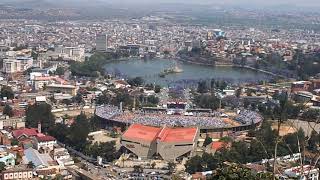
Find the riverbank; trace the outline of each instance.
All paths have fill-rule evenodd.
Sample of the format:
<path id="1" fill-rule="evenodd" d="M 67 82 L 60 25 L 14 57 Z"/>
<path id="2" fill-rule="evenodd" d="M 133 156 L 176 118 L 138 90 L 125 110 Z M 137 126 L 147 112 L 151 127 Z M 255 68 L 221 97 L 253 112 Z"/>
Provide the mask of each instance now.
<path id="1" fill-rule="evenodd" d="M 207 66 L 220 67 L 232 67 L 248 69 L 263 73 L 276 77 L 285 78 L 283 79 L 288 79 L 288 77 L 278 74 L 273 73 L 265 70 L 259 69 L 253 67 L 247 66 L 238 65 L 231 63 L 217 63 L 213 64 L 198 62 L 191 61 L 185 60 L 180 59 L 182 58 L 175 58 L 175 60 L 180 61 L 184 63 L 194 64 L 199 65 Z"/>

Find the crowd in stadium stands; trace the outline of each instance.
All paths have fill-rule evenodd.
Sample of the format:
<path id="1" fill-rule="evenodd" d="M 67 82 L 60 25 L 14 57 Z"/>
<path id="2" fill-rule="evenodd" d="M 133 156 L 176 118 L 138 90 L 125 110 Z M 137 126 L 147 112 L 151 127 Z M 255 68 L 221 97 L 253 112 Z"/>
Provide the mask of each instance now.
<path id="1" fill-rule="evenodd" d="M 128 123 L 130 124 L 135 123 L 154 126 L 161 126 L 165 125 L 175 127 L 186 127 L 190 126 L 207 127 L 214 127 L 219 128 L 232 126 L 226 122 L 220 117 L 221 113 L 219 112 L 214 112 L 210 114 L 206 113 L 196 113 L 192 116 L 176 115 L 169 115 L 163 112 L 152 113 L 146 112 L 141 111 L 137 113 L 125 112 L 121 112 L 117 107 L 113 106 L 106 106 L 102 107 L 98 107 L 95 114 L 103 118 L 119 122 Z M 239 116 L 234 119 L 244 125 L 250 125 L 252 122 L 255 123 L 262 121 L 261 117 L 258 113 L 251 111 L 245 110 L 240 112 Z"/>
<path id="2" fill-rule="evenodd" d="M 125 119 L 132 123 L 136 123 L 140 124 L 156 126 L 164 126 L 162 125 L 184 127 L 190 126 L 209 127 L 227 127 L 228 125 L 222 119 L 218 118 L 209 117 L 191 116 L 176 115 L 158 114 L 145 114 L 143 115 L 135 114 L 129 119 Z M 117 115 L 117 120 L 124 120 L 120 114 L 118 117 Z M 124 116 L 127 117 L 129 116 Z"/>
<path id="3" fill-rule="evenodd" d="M 110 105 L 103 105 L 105 106 L 100 106 L 96 108 L 96 112 L 94 113 L 100 117 L 102 117 L 106 119 L 110 119 L 114 117 L 116 115 L 120 114 L 120 111 L 118 107 Z"/>
<path id="4" fill-rule="evenodd" d="M 239 113 L 239 115 L 234 119 L 237 121 L 245 125 L 255 124 L 262 121 L 262 117 L 256 112 L 247 110 L 244 110 Z"/>

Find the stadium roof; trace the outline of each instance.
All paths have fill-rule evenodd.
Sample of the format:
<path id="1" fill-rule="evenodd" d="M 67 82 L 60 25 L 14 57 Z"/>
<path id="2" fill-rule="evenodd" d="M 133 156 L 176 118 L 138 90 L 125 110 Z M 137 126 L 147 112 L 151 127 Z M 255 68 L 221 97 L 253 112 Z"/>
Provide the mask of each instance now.
<path id="1" fill-rule="evenodd" d="M 188 142 L 192 143 L 197 133 L 197 128 L 170 128 L 164 127 L 158 136 L 159 140 L 162 142 L 167 142 L 184 143 L 188 143 Z"/>
<path id="2" fill-rule="evenodd" d="M 189 128 L 167 128 L 169 127 L 160 128 L 138 124 L 132 124 L 128 129 L 123 135 L 124 138 L 129 139 L 148 141 L 153 141 L 157 138 L 160 142 L 177 143 L 192 143 L 194 140 L 197 134 L 197 130 L 199 130 L 195 127 Z"/>
<path id="3" fill-rule="evenodd" d="M 123 135 L 124 138 L 133 139 L 137 139 L 145 141 L 152 141 L 157 138 L 157 136 L 160 132 L 162 128 L 153 127 L 151 126 L 147 126 L 139 124 L 132 124 L 128 129 Z"/>

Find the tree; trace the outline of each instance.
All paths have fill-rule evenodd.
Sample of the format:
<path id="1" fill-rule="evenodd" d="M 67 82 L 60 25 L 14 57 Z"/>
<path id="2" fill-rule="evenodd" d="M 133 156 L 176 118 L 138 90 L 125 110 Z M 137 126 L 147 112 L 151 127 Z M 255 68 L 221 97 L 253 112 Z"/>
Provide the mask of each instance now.
<path id="1" fill-rule="evenodd" d="M 3 110 L 3 114 L 8 115 L 6 116 L 12 117 L 14 115 L 12 107 L 10 105 L 6 104 Z"/>
<path id="2" fill-rule="evenodd" d="M 301 117 L 301 118 L 306 121 L 316 121 L 320 116 L 320 110 L 316 109 L 308 109 L 307 111 L 303 112 L 303 113 Z"/>
<path id="3" fill-rule="evenodd" d="M 240 98 L 242 89 L 241 88 L 237 88 L 239 89 L 236 89 L 235 96 L 238 98 Z"/>
<path id="4" fill-rule="evenodd" d="M 54 180 L 63 180 L 64 179 L 62 175 L 61 174 L 57 174 L 53 179 Z"/>
<path id="5" fill-rule="evenodd" d="M 159 102 L 159 98 L 153 95 L 147 97 L 147 101 L 152 104 L 157 105 Z"/>
<path id="6" fill-rule="evenodd" d="M 250 103 L 248 99 L 246 98 L 244 99 L 243 100 L 243 107 L 246 109 L 249 107 Z"/>
<path id="7" fill-rule="evenodd" d="M 68 141 L 69 144 L 74 147 L 78 150 L 83 150 L 87 142 L 87 138 L 90 130 L 89 129 L 89 121 L 84 113 L 82 113 L 75 118 L 75 122 L 70 126 L 70 133 L 67 135 Z"/>
<path id="8" fill-rule="evenodd" d="M 72 98 L 73 102 L 77 103 L 78 104 L 84 103 L 84 101 L 81 93 L 77 93 L 76 96 L 75 96 Z"/>
<path id="9" fill-rule="evenodd" d="M 31 161 L 29 161 L 27 165 L 27 167 L 31 169 L 35 168 L 35 166 L 33 162 Z"/>
<path id="10" fill-rule="evenodd" d="M 90 120 L 90 123 L 91 131 L 94 131 L 102 129 L 105 127 L 104 122 L 105 120 L 104 119 L 97 116 L 93 116 Z"/>
<path id="11" fill-rule="evenodd" d="M 203 146 L 206 146 L 210 144 L 211 142 L 212 144 L 212 138 L 208 136 L 207 135 L 203 144 Z"/>
<path id="12" fill-rule="evenodd" d="M 142 85 L 143 85 L 144 81 L 142 77 L 134 77 L 136 78 L 132 78 L 128 80 L 128 82 L 131 86 L 135 86 L 138 87 Z"/>
<path id="13" fill-rule="evenodd" d="M 6 166 L 4 162 L 0 162 L 0 173 L 1 171 L 2 173 L 3 169 L 4 171 Z"/>
<path id="14" fill-rule="evenodd" d="M 55 122 L 55 118 L 52 112 L 51 111 L 51 105 L 44 103 L 40 103 L 42 104 L 38 104 L 28 105 L 28 106 L 26 110 L 26 126 L 35 128 L 37 127 L 39 122 L 41 123 L 42 130 L 45 132 L 46 132 L 50 129 L 49 128 L 53 126 Z"/>
<path id="15" fill-rule="evenodd" d="M 227 88 L 228 85 L 226 81 L 221 81 L 220 84 L 219 88 L 221 91 Z"/>
<path id="16" fill-rule="evenodd" d="M 35 60 L 37 60 L 38 56 L 38 55 L 39 54 L 34 51 L 31 52 L 31 57 Z"/>
<path id="17" fill-rule="evenodd" d="M 1 92 L 1 98 L 7 97 L 7 99 L 13 99 L 14 98 L 14 94 L 11 88 L 12 87 L 7 86 L 3 86 L 1 89 L 0 94 Z"/>
<path id="18" fill-rule="evenodd" d="M 63 104 L 68 105 L 72 104 L 72 100 L 70 99 L 63 99 L 62 102 Z"/>
<path id="19" fill-rule="evenodd" d="M 65 71 L 66 70 L 62 67 L 61 66 L 57 67 L 57 68 L 55 72 L 56 75 L 64 75 Z"/>
<path id="20" fill-rule="evenodd" d="M 202 162 L 203 162 L 201 157 L 197 155 L 198 156 L 195 156 L 191 158 L 187 161 L 185 167 L 186 165 L 186 171 L 190 174 L 194 174 L 196 172 L 201 172 L 203 171 Z"/>
<path id="21" fill-rule="evenodd" d="M 88 145 L 86 149 L 86 153 L 91 156 L 95 158 L 98 156 L 102 157 L 103 159 L 109 162 L 110 162 L 118 158 L 119 156 L 119 155 L 116 149 L 115 145 L 115 141 L 109 141 L 111 142 L 106 142 L 98 143 L 96 142 L 92 145 Z"/>
<path id="22" fill-rule="evenodd" d="M 289 148 L 292 153 L 298 153 L 299 151 L 299 146 L 297 145 L 300 144 L 300 149 L 301 149 L 305 139 L 304 140 L 305 136 L 304 138 L 304 133 L 301 128 L 300 130 L 299 128 L 299 131 L 294 133 L 289 134 L 283 137 L 284 141 L 284 142 Z M 298 137 L 298 139 L 297 139 L 297 135 Z M 299 144 L 298 141 L 299 138 Z"/>
<path id="23" fill-rule="evenodd" d="M 279 103 L 275 108 L 274 113 L 276 116 L 278 120 L 277 121 L 278 125 L 277 129 L 275 145 L 274 149 L 273 158 L 275 159 L 273 162 L 273 179 L 275 179 L 276 169 L 277 169 L 276 165 L 277 161 L 278 146 L 281 141 L 280 140 L 280 132 L 281 124 L 285 121 L 286 121 L 288 117 L 287 108 L 288 100 L 288 96 L 287 92 L 283 92 L 283 94 L 282 92 L 278 98 L 279 102 Z"/>
<path id="24" fill-rule="evenodd" d="M 230 180 L 238 180 L 242 179 L 251 180 L 270 180 L 272 177 L 273 176 L 269 173 L 254 173 L 249 169 L 241 165 L 235 164 L 233 164 L 229 166 L 224 166 L 220 168 L 217 168 L 215 173 L 210 177 L 206 178 L 209 180 L 223 179 Z"/>
<path id="25" fill-rule="evenodd" d="M 219 108 L 220 106 L 220 99 L 213 95 L 202 94 L 202 95 L 195 96 L 194 101 L 194 102 L 198 107 L 203 108 L 209 108 L 215 110 Z"/>
<path id="26" fill-rule="evenodd" d="M 215 79 L 211 79 L 210 86 L 212 90 L 215 89 L 215 85 L 216 83 Z"/>
<path id="27" fill-rule="evenodd" d="M 136 173 L 142 173 L 143 172 L 143 168 L 142 167 L 138 165 L 134 165 L 133 168 L 133 172 Z"/>
<path id="28" fill-rule="evenodd" d="M 155 88 L 154 89 L 155 93 L 159 93 L 161 90 L 161 86 L 159 85 L 155 85 Z"/>
<path id="29" fill-rule="evenodd" d="M 154 169 L 156 165 L 155 161 L 154 163 L 153 161 L 150 166 L 151 166 L 152 169 Z"/>
<path id="30" fill-rule="evenodd" d="M 107 93 L 102 93 L 102 94 L 98 96 L 96 100 L 96 104 L 100 105 L 105 104 L 109 104 L 111 100 L 111 97 L 106 94 Z"/>
<path id="31" fill-rule="evenodd" d="M 204 154 L 203 152 L 202 158 L 203 164 L 202 162 L 203 168 L 204 171 L 208 171 L 216 169 L 218 166 L 219 160 L 211 154 L 205 152 Z"/>
<path id="32" fill-rule="evenodd" d="M 11 141 L 11 145 L 14 146 L 19 145 L 19 141 L 16 139 L 12 139 Z"/>
<path id="33" fill-rule="evenodd" d="M 99 52 L 95 53 L 87 60 L 83 62 L 74 62 L 70 64 L 70 71 L 71 71 L 73 75 L 80 76 L 94 77 L 98 77 L 101 73 L 103 76 L 105 71 L 104 66 L 107 63 L 112 59 L 119 58 L 117 57 L 112 57 L 112 54 L 108 53 L 97 53 Z"/>
<path id="34" fill-rule="evenodd" d="M 205 93 L 209 90 L 208 89 L 206 81 L 201 81 L 197 83 L 199 84 L 198 85 L 197 92 L 201 93 Z"/>
<path id="35" fill-rule="evenodd" d="M 50 127 L 48 133 L 52 136 L 56 138 L 59 142 L 66 143 L 67 141 L 67 137 L 70 132 L 68 131 L 70 131 L 68 127 L 64 124 L 60 124 L 60 123 L 58 124 L 53 125 L 55 126 Z"/>
<path id="36" fill-rule="evenodd" d="M 186 165 L 186 171 L 191 174 L 194 174 L 195 172 L 199 172 L 213 170 L 218 167 L 219 161 L 216 157 L 211 154 L 207 153 L 203 153 L 203 155 L 201 156 L 197 156 L 199 155 L 193 157 L 187 161 L 185 167 Z"/>
<path id="37" fill-rule="evenodd" d="M 308 150 L 315 152 L 318 148 L 318 146 L 320 142 L 320 138 L 316 131 L 314 130 L 312 130 L 310 137 L 308 140 L 308 147 L 307 145 Z"/>
<path id="38" fill-rule="evenodd" d="M 169 171 L 171 175 L 174 170 L 175 168 L 175 163 L 171 162 L 169 162 L 168 165 Z"/>
<path id="39" fill-rule="evenodd" d="M 127 107 L 132 105 L 133 103 L 133 98 L 128 94 L 129 93 L 123 90 L 120 90 L 116 92 L 116 97 L 111 100 L 111 103 L 116 106 L 117 106 L 121 103 L 119 102 L 122 102 L 124 107 Z"/>

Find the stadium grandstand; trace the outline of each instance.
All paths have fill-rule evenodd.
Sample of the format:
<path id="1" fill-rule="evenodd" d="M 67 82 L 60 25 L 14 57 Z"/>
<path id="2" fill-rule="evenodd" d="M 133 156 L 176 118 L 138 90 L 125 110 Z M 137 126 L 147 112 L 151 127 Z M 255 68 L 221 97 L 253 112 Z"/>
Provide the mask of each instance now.
<path id="1" fill-rule="evenodd" d="M 132 124 L 124 133 L 122 136 L 121 141 L 122 146 L 139 157 L 141 159 L 149 159 L 157 156 L 167 161 L 175 161 L 179 158 L 186 156 L 192 155 L 194 149 L 199 135 L 199 129 L 195 127 L 183 127 L 177 128 L 161 127 L 157 127 L 147 126 L 139 124 Z"/>
<path id="2" fill-rule="evenodd" d="M 212 111 L 197 109 L 199 110 L 191 109 L 187 110 L 179 114 L 176 113 L 172 114 L 167 112 L 171 110 L 169 108 L 165 112 L 163 108 L 144 108 L 143 110 L 132 112 L 124 111 L 126 112 L 121 111 L 115 106 L 106 105 L 97 107 L 95 113 L 98 117 L 104 118 L 106 126 L 113 126 L 126 127 L 132 124 L 140 124 L 150 126 L 161 127 L 165 126 L 170 127 L 198 127 L 201 131 L 201 133 L 215 132 L 226 131 L 244 131 L 249 129 L 260 124 L 263 120 L 260 114 L 254 111 L 245 110 L 237 112 L 234 116 L 229 116 L 221 112 L 217 111 Z"/>

